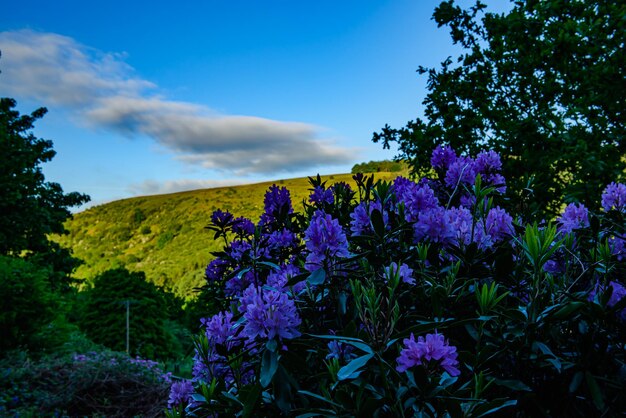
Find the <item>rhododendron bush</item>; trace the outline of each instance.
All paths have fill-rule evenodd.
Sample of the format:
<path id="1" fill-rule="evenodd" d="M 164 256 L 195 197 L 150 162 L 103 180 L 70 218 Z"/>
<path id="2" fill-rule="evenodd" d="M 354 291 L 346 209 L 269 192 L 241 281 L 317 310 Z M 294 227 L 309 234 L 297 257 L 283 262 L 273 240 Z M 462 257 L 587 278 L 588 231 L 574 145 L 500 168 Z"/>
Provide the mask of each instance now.
<path id="1" fill-rule="evenodd" d="M 613 183 L 598 195 L 604 211 L 592 213 L 580 204 L 569 204 L 558 219 L 523 226 L 520 214 L 505 212 L 506 187 L 498 154 L 488 150 L 473 157 L 456 154 L 452 148 L 436 148 L 431 161 L 435 178 L 415 181 L 400 177 L 390 184 L 355 174 L 355 189 L 344 183 L 328 184 L 311 177 L 311 195 L 301 214 L 294 211 L 288 189 L 272 186 L 265 196 L 265 210 L 258 223 L 219 210 L 212 214 L 210 228 L 225 245 L 206 269 L 206 290 L 213 293 L 220 311 L 202 321 L 202 334 L 197 338 L 192 382 L 179 382 L 173 387 L 168 414 L 192 416 L 480 416 L 499 414 L 562 416 L 614 415 L 625 411 L 626 375 L 625 230 L 626 186 Z"/>

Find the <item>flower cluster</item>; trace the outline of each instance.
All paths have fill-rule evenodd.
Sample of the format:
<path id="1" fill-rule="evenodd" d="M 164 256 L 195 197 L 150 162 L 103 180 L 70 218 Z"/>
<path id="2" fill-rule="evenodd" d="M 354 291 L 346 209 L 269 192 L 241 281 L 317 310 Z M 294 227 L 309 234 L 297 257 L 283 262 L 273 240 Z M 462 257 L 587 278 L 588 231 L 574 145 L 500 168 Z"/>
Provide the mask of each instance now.
<path id="1" fill-rule="evenodd" d="M 422 365 L 428 367 L 433 363 L 445 370 L 450 376 L 457 376 L 461 373 L 457 367 L 458 365 L 456 347 L 450 345 L 444 339 L 443 335 L 437 333 L 433 334 L 428 334 L 424 337 L 419 336 L 417 342 L 412 332 L 410 338 L 402 340 L 404 345 L 397 360 L 398 366 L 395 368 L 400 372 L 404 372 L 413 367 Z"/>
<path id="2" fill-rule="evenodd" d="M 305 267 L 308 271 L 313 271 L 318 269 L 324 267 L 324 262 L 336 258 L 349 256 L 347 237 L 337 219 L 333 219 L 331 215 L 327 214 L 322 211 L 316 211 L 312 218 L 309 226 L 305 233 L 306 247 L 308 251 Z"/>
<path id="3" fill-rule="evenodd" d="M 602 194 L 603 212 L 598 214 L 577 203 L 569 204 L 557 219 L 524 226 L 501 195 L 507 191 L 499 154 L 486 150 L 473 157 L 439 146 L 430 157 L 436 178 L 413 180 L 398 176 L 392 182 L 374 181 L 363 175 L 354 175 L 355 192 L 346 183 L 327 187 L 319 177 L 311 180 L 311 191 L 302 213 L 294 213 L 288 190 L 273 185 L 265 195 L 265 210 L 258 223 L 223 212 L 214 213 L 212 227 L 225 242 L 223 252 L 207 266 L 206 279 L 217 288 L 214 315 L 202 320 L 203 332 L 196 349 L 192 383 L 208 400 L 197 405 L 198 415 L 239 414 L 245 409 L 265 415 L 284 415 L 296 410 L 332 408 L 335 415 L 357 415 L 363 411 L 384 415 L 452 415 L 451 411 L 474 411 L 497 405 L 503 397 L 521 400 L 520 390 L 544 391 L 546 382 L 571 389 L 572 375 L 562 372 L 562 364 L 572 364 L 572 370 L 589 370 L 590 376 L 610 375 L 611 380 L 623 360 L 623 324 L 626 320 L 623 279 L 626 237 L 622 212 L 626 211 L 626 186 L 612 182 Z M 594 323 L 594 315 L 603 315 L 598 344 L 589 344 L 588 324 Z M 585 409 L 597 406 L 586 394 L 586 388 L 572 392 L 569 402 L 585 399 Z M 529 317 L 544 329 L 555 326 L 555 332 L 526 334 Z M 607 362 L 580 364 L 597 354 L 586 350 L 602 350 Z M 186 402 L 181 387 L 171 402 Z M 518 371 L 527 369 L 542 375 L 536 379 Z"/>

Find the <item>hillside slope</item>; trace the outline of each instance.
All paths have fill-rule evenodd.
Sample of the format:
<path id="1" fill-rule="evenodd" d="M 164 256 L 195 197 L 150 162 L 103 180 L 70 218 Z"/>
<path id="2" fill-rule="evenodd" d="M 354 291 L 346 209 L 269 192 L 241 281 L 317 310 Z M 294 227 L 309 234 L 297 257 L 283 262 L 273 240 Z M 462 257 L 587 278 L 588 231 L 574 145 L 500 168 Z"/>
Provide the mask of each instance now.
<path id="1" fill-rule="evenodd" d="M 274 184 L 287 187 L 290 191 L 295 211 L 301 210 L 303 200 L 308 198 L 310 185 L 307 178 L 299 178 L 247 185 L 190 191 L 171 194 L 140 197 L 121 200 L 93 207 L 77 214 L 65 224 L 70 234 L 52 238 L 61 244 L 73 250 L 74 256 L 84 261 L 74 274 L 78 278 L 91 279 L 106 270 L 123 266 L 132 271 L 144 271 L 148 280 L 170 289 L 180 296 L 190 297 L 193 293 L 193 288 L 203 284 L 204 270 L 211 257 L 210 253 L 221 249 L 220 243 L 214 242 L 211 232 L 204 229 L 213 211 L 217 209 L 228 210 L 236 216 L 246 216 L 256 222 L 263 210 L 263 199 L 268 187 Z M 354 185 L 351 174 L 322 176 L 330 184 L 341 181 Z M 400 173 L 376 173 L 376 179 L 391 180 Z"/>

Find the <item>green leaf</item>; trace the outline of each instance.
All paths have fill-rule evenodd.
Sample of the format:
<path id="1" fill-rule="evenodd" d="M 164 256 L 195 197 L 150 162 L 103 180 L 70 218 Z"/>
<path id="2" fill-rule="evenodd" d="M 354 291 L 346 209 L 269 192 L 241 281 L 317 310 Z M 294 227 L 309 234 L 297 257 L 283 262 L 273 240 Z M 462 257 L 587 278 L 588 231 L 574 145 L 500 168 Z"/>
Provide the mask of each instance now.
<path id="1" fill-rule="evenodd" d="M 320 268 L 311 273 L 307 280 L 310 285 L 315 286 L 323 284 L 325 282 L 326 276 L 325 270 L 322 268 Z"/>
<path id="2" fill-rule="evenodd" d="M 385 229 L 384 220 L 381 211 L 375 208 L 371 213 L 370 218 L 373 229 L 377 236 L 382 237 L 385 235 Z"/>
<path id="3" fill-rule="evenodd" d="M 343 380 L 355 378 L 363 371 L 358 369 L 362 368 L 373 356 L 373 354 L 368 354 L 352 360 L 345 366 L 340 369 L 337 375 L 339 381 Z"/>
<path id="4" fill-rule="evenodd" d="M 270 383 L 278 367 L 278 353 L 275 351 L 265 350 L 263 354 L 261 366 L 260 379 L 260 383 L 263 388 L 267 387 Z"/>
<path id="5" fill-rule="evenodd" d="M 298 390 L 298 393 L 317 399 L 327 403 L 336 407 L 341 408 L 341 405 L 338 404 L 329 399 L 326 398 L 322 396 L 305 390 Z"/>
<path id="6" fill-rule="evenodd" d="M 593 400 L 594 404 L 598 410 L 602 411 L 605 406 L 602 394 L 600 389 L 595 378 L 588 370 L 585 374 L 585 378 Z"/>
<path id="7" fill-rule="evenodd" d="M 532 392 L 532 389 L 521 381 L 519 380 L 508 380 L 498 379 L 494 378 L 493 381 L 496 385 L 508 388 L 517 391 L 523 391 Z"/>

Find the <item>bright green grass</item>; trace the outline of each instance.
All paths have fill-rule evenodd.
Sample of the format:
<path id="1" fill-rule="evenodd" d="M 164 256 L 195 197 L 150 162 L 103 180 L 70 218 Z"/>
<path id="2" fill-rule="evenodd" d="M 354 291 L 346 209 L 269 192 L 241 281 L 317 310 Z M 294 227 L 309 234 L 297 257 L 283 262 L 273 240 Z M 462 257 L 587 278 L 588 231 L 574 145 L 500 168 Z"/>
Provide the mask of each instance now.
<path id="1" fill-rule="evenodd" d="M 310 185 L 307 178 L 297 178 L 247 185 L 190 191 L 171 194 L 131 198 L 96 206 L 75 215 L 66 224 L 69 235 L 52 237 L 61 244 L 73 250 L 74 256 L 84 261 L 75 273 L 75 277 L 89 280 L 106 270 L 123 266 L 132 271 L 143 271 L 149 281 L 169 289 L 181 296 L 188 297 L 193 295 L 193 288 L 202 285 L 205 267 L 212 258 L 211 252 L 221 250 L 221 243 L 212 240 L 213 233 L 203 228 L 208 224 L 212 212 L 217 209 L 228 210 L 236 216 L 245 216 L 256 222 L 263 211 L 263 199 L 268 187 L 274 184 L 287 187 L 290 191 L 295 211 L 302 210 L 302 201 L 308 197 Z M 355 186 L 350 173 L 322 177 L 330 184 L 343 181 Z M 375 173 L 375 179 L 391 180 L 401 173 L 385 173 Z"/>

